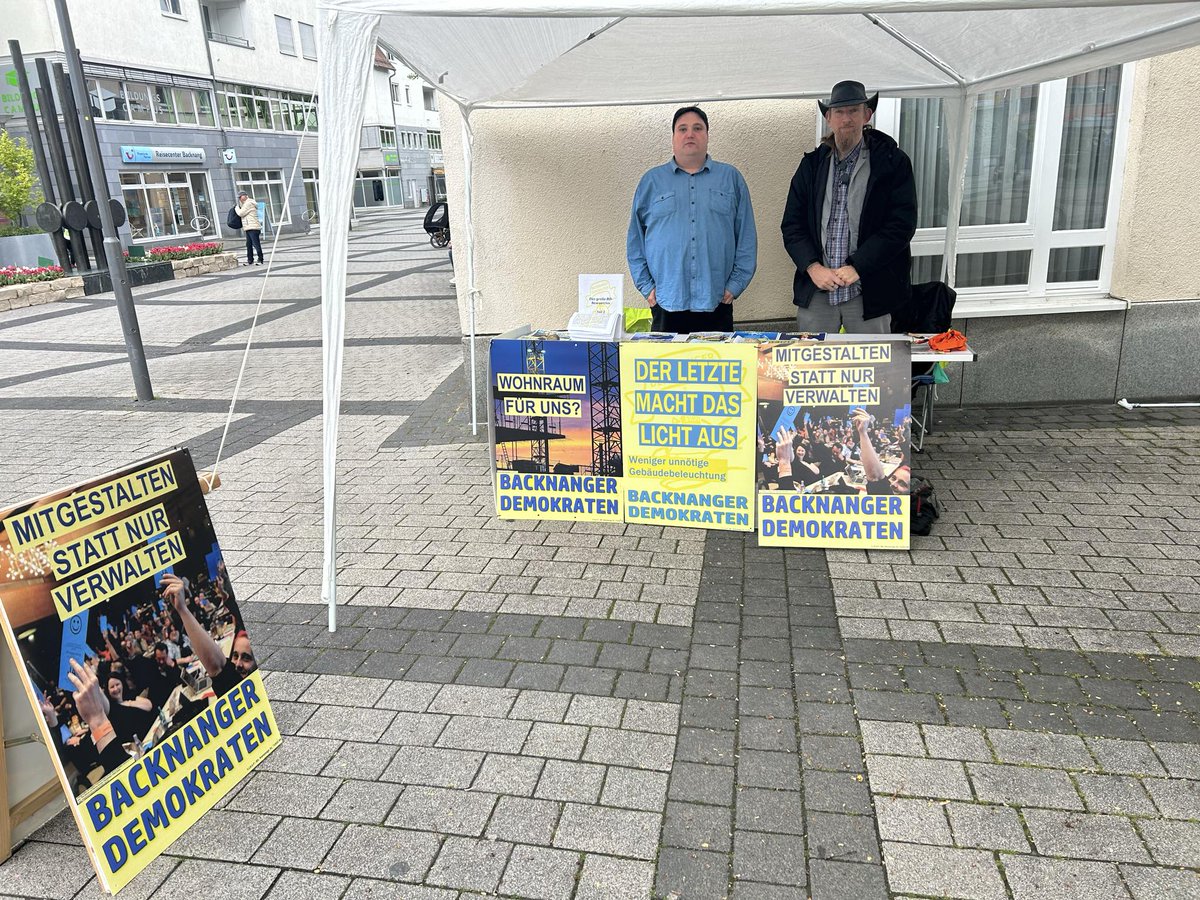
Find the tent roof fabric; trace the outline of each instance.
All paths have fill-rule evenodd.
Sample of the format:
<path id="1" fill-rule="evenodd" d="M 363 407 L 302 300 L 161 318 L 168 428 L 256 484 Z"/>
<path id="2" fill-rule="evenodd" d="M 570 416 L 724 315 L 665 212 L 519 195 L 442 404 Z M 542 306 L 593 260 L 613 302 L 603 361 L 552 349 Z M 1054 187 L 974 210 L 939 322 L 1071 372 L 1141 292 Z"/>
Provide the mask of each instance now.
<path id="1" fill-rule="evenodd" d="M 588 4 L 533 2 L 502 4 L 462 0 L 322 0 L 324 9 L 380 15 L 379 34 L 414 70 L 466 108 L 640 104 L 709 100 L 824 96 L 833 83 L 851 77 L 888 96 L 941 96 L 980 92 L 1034 83 L 1200 44 L 1200 4 L 1071 0 L 1022 2 L 989 0 L 914 0 L 687 3 L 671 2 Z"/>

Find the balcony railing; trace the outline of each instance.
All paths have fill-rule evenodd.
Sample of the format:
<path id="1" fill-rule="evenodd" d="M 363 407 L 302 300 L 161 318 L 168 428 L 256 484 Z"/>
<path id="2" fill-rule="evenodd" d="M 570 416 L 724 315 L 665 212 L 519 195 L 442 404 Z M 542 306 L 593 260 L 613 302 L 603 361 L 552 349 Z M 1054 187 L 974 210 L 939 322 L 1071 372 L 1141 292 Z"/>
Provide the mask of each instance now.
<path id="1" fill-rule="evenodd" d="M 211 41 L 230 45 L 249 49 L 253 49 L 253 45 L 246 39 L 242 37 L 228 35 L 210 30 L 206 30 L 207 38 Z"/>

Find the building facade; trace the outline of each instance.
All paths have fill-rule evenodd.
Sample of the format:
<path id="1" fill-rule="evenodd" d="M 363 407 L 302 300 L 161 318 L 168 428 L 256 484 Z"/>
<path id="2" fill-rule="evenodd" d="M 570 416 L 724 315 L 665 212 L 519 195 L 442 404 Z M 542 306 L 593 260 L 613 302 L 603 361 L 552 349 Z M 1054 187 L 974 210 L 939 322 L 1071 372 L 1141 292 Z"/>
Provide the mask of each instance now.
<path id="1" fill-rule="evenodd" d="M 146 247 L 239 236 L 224 221 L 239 192 L 245 190 L 262 204 L 266 231 L 303 232 L 319 219 L 316 1 L 308 0 L 114 0 L 100 5 L 70 0 L 68 6 L 87 81 L 88 103 L 95 121 L 111 195 L 123 201 L 129 220 L 120 230 L 123 243 Z M 431 175 L 425 110 L 406 125 L 401 139 L 391 85 L 396 73 L 382 51 L 371 74 L 370 93 L 378 98 L 364 128 L 356 206 L 416 206 L 428 201 Z M 52 0 L 0 0 L 0 20 L 6 21 L 6 37 L 19 39 L 30 80 L 37 87 L 36 58 L 66 63 Z M 0 126 L 18 136 L 28 130 L 11 59 L 0 56 Z M 423 149 L 411 155 L 403 153 L 400 142 Z M 419 79 L 410 81 L 418 98 L 425 86 Z"/>

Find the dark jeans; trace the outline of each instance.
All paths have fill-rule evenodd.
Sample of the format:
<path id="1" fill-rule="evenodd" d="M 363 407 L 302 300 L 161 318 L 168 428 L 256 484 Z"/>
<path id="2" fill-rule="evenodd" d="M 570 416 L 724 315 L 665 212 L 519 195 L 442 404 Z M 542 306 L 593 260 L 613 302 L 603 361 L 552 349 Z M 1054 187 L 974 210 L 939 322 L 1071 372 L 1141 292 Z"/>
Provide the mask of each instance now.
<path id="1" fill-rule="evenodd" d="M 657 332 L 691 333 L 695 331 L 714 331 L 733 332 L 733 304 L 720 303 L 714 310 L 707 312 L 683 311 L 666 311 L 659 305 L 651 306 L 652 318 L 652 329 Z"/>
<path id="2" fill-rule="evenodd" d="M 257 251 L 258 262 L 263 263 L 263 253 L 261 243 L 261 229 L 248 229 L 244 232 L 246 239 L 247 263 L 251 265 L 254 261 L 254 252 Z"/>

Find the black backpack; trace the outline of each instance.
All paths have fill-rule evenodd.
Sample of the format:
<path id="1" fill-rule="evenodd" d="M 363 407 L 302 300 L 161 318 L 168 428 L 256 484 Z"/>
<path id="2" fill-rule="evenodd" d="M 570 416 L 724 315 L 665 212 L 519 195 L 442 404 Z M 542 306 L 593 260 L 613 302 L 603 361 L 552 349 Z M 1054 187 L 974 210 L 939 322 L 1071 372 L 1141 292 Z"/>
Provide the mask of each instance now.
<path id="1" fill-rule="evenodd" d="M 910 493 L 910 529 L 912 534 L 924 536 L 930 534 L 933 521 L 939 517 L 939 504 L 931 482 L 914 474 L 911 476 Z"/>
<path id="2" fill-rule="evenodd" d="M 243 227 L 242 218 L 238 215 L 236 207 L 231 207 L 227 216 L 227 226 L 232 229 L 237 230 L 241 230 Z"/>

